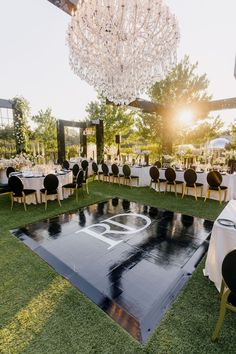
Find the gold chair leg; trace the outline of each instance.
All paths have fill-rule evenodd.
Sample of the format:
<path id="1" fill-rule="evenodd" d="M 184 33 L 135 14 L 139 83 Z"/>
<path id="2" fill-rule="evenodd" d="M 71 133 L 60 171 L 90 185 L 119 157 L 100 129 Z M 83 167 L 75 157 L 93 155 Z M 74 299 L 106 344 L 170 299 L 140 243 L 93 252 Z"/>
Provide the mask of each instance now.
<path id="1" fill-rule="evenodd" d="M 11 211 L 13 209 L 14 199 L 12 192 L 11 195 Z"/>
<path id="2" fill-rule="evenodd" d="M 186 185 L 184 185 L 183 187 L 182 200 L 185 194 L 186 186 Z"/>
<path id="3" fill-rule="evenodd" d="M 220 312 L 218 320 L 216 324 L 216 326 L 212 335 L 212 338 L 211 338 L 213 342 L 217 340 L 219 336 L 220 331 L 224 320 L 226 310 L 226 306 L 227 300 L 230 292 L 229 288 L 228 291 L 227 289 L 223 295 L 222 295 L 220 307 Z"/>
<path id="4" fill-rule="evenodd" d="M 23 199 L 24 210 L 27 211 L 26 202 L 26 198 L 24 194 Z"/>
<path id="5" fill-rule="evenodd" d="M 196 201 L 197 199 L 197 188 L 198 187 L 194 186 L 194 194 Z"/>
<path id="6" fill-rule="evenodd" d="M 37 192 L 35 192 L 35 199 L 37 205 L 38 203 Z"/>
<path id="7" fill-rule="evenodd" d="M 210 190 L 208 189 L 207 189 L 205 197 L 204 202 L 209 198 L 210 194 Z"/>
<path id="8" fill-rule="evenodd" d="M 174 185 L 175 195 L 177 198 L 177 194 L 176 183 Z"/>
<path id="9" fill-rule="evenodd" d="M 61 207 L 61 203 L 59 198 L 59 194 L 57 192 L 57 199 L 60 207 Z"/>
<path id="10" fill-rule="evenodd" d="M 222 203 L 221 198 L 222 200 L 221 195 L 221 190 L 219 186 L 218 192 L 219 196 L 219 201 L 221 206 Z"/>
<path id="11" fill-rule="evenodd" d="M 201 186 L 201 199 L 203 195 L 203 186 Z"/>
<path id="12" fill-rule="evenodd" d="M 228 189 L 225 189 L 224 200 L 224 204 L 226 202 Z"/>

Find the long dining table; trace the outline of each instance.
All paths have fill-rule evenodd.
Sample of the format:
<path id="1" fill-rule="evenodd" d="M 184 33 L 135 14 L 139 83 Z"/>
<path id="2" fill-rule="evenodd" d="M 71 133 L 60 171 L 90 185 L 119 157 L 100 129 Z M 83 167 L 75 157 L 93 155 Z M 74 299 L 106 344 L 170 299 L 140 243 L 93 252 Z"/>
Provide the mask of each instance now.
<path id="1" fill-rule="evenodd" d="M 151 166 L 131 166 L 131 174 L 139 177 L 139 187 L 149 186 L 151 178 L 150 179 L 149 171 Z M 226 186 L 228 187 L 227 200 L 228 201 L 232 199 L 236 199 L 236 174 L 222 173 L 222 185 Z M 203 196 L 205 196 L 208 184 L 207 181 L 207 172 L 203 171 L 197 173 L 197 182 L 202 183 L 203 185 Z M 176 170 L 176 179 L 184 182 L 184 170 Z M 165 179 L 165 169 L 159 168 L 160 178 Z M 218 200 L 218 193 L 213 191 L 212 191 L 211 195 L 211 199 L 215 199 Z M 180 184 L 177 188 L 177 192 L 180 193 L 182 192 L 182 188 Z M 164 191 L 165 185 L 161 183 L 161 191 Z M 194 191 L 190 189 L 189 191 L 189 195 L 194 195 Z M 122 168 L 123 167 L 119 166 L 120 173 L 122 173 Z M 111 173 L 111 166 L 109 166 L 110 170 Z"/>
<path id="2" fill-rule="evenodd" d="M 221 270 L 222 264 L 224 258 L 228 253 L 236 248 L 236 200 L 231 200 L 223 210 L 214 223 L 211 235 L 204 271 L 204 275 L 209 277 L 209 278 L 215 285 L 219 292 L 220 290 L 222 278 Z"/>

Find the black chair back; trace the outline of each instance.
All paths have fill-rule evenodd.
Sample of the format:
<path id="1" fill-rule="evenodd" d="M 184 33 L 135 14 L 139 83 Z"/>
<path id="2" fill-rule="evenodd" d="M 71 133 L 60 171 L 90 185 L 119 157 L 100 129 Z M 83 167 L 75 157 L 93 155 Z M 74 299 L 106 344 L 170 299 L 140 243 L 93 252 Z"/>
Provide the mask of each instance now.
<path id="1" fill-rule="evenodd" d="M 98 166 L 96 162 L 93 162 L 92 165 L 92 169 L 95 174 L 98 173 Z"/>
<path id="2" fill-rule="evenodd" d="M 9 177 L 9 179 L 8 184 L 10 188 L 13 193 L 19 196 L 22 196 L 22 192 L 24 188 L 23 185 L 23 184 L 20 178 L 16 176 L 13 176 Z"/>
<path id="3" fill-rule="evenodd" d="M 77 176 L 76 183 L 78 187 L 81 187 L 84 180 L 84 171 L 82 170 L 80 170 Z"/>
<path id="4" fill-rule="evenodd" d="M 7 168 L 6 173 L 7 178 L 9 178 L 10 173 L 15 172 L 15 169 L 14 168 L 10 166 L 10 167 Z"/>
<path id="5" fill-rule="evenodd" d="M 169 167 L 165 170 L 165 177 L 167 181 L 167 182 L 172 183 L 174 182 L 176 178 L 176 174 L 173 168 Z"/>
<path id="6" fill-rule="evenodd" d="M 125 176 L 126 177 L 130 177 L 131 173 L 131 170 L 129 166 L 128 165 L 124 165 L 123 168 L 123 172 Z"/>
<path id="7" fill-rule="evenodd" d="M 151 178 L 154 182 L 157 182 L 159 179 L 159 171 L 157 167 L 156 166 L 152 166 L 149 171 L 149 174 Z"/>
<path id="8" fill-rule="evenodd" d="M 210 171 L 207 175 L 207 181 L 210 187 L 214 187 L 216 188 L 220 186 L 222 182 L 222 175 L 217 171 Z"/>
<path id="9" fill-rule="evenodd" d="M 236 297 L 236 249 L 227 254 L 224 259 L 222 265 L 222 275 L 225 282 L 227 286 Z"/>
<path id="10" fill-rule="evenodd" d="M 160 161 L 156 161 L 154 164 L 154 166 L 158 167 L 156 168 L 161 168 L 161 166 L 162 166 Z"/>
<path id="11" fill-rule="evenodd" d="M 86 171 L 86 169 L 87 169 L 89 164 L 87 160 L 83 160 L 81 163 L 81 166 L 84 171 Z"/>
<path id="12" fill-rule="evenodd" d="M 72 169 L 73 176 L 76 177 L 78 174 L 80 169 L 78 164 L 74 164 L 73 168 Z"/>
<path id="13" fill-rule="evenodd" d="M 186 184 L 190 185 L 194 185 L 194 183 L 195 183 L 197 179 L 197 175 L 195 171 L 196 170 L 194 170 L 190 168 L 191 169 L 187 169 L 184 173 L 184 179 L 186 183 Z"/>
<path id="14" fill-rule="evenodd" d="M 43 184 L 44 184 L 44 188 L 48 191 L 56 191 L 58 187 L 59 183 L 58 177 L 56 175 L 52 174 L 48 174 L 44 179 Z"/>
<path id="15" fill-rule="evenodd" d="M 116 164 L 112 164 L 111 168 L 112 172 L 115 177 L 119 176 L 119 169 L 117 165 Z"/>
<path id="16" fill-rule="evenodd" d="M 104 176 L 108 176 L 109 174 L 109 170 L 108 166 L 104 163 L 102 165 L 102 169 Z"/>
<path id="17" fill-rule="evenodd" d="M 68 161 L 66 160 L 62 162 L 62 167 L 65 169 L 69 170 L 70 166 Z"/>

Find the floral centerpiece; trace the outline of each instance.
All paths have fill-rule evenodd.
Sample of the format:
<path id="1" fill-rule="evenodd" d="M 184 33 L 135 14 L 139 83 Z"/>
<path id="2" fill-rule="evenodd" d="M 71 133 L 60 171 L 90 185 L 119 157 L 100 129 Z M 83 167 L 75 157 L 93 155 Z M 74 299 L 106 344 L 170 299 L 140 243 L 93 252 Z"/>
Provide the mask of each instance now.
<path id="1" fill-rule="evenodd" d="M 15 168 L 16 169 L 20 169 L 23 167 L 30 167 L 32 166 L 32 162 L 31 161 L 26 155 L 20 154 L 13 157 L 10 159 L 1 159 L 0 162 L 0 170 L 3 170 L 10 166 Z"/>

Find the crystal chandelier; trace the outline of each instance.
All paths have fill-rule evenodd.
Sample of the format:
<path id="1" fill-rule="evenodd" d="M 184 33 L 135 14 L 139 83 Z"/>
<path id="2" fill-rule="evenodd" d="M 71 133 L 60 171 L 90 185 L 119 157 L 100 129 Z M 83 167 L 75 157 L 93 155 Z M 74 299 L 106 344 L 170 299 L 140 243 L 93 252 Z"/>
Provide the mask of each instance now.
<path id="1" fill-rule="evenodd" d="M 68 31 L 67 39 L 70 55 L 70 65 L 73 71 L 105 97 L 116 104 L 127 104 L 136 99 L 139 95 L 150 87 L 156 82 L 162 80 L 176 62 L 176 50 L 179 39 L 179 32 L 176 18 L 162 0 L 78 0 L 77 9 L 72 16 Z"/>

